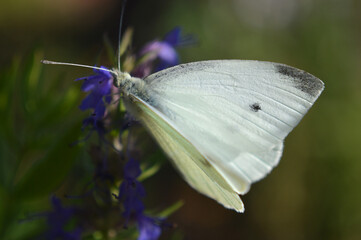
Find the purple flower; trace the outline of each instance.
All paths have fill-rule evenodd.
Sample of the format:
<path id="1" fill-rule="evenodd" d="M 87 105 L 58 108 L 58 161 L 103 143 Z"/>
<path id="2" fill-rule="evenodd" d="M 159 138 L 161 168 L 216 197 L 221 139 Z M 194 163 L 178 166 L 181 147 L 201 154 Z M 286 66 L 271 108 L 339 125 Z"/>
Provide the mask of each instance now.
<path id="1" fill-rule="evenodd" d="M 176 51 L 176 47 L 189 44 L 193 41 L 191 36 L 182 37 L 180 27 L 176 27 L 166 35 L 162 41 L 153 41 L 145 45 L 140 52 L 140 55 L 143 56 L 148 55 L 145 61 L 136 68 L 132 73 L 133 76 L 140 77 L 144 77 L 148 75 L 152 72 L 153 66 L 153 62 L 158 59 L 158 63 L 155 69 L 155 72 L 174 66 L 179 64 L 179 57 Z"/>
<path id="2" fill-rule="evenodd" d="M 137 218 L 139 233 L 138 240 L 155 240 L 159 238 L 161 234 L 161 230 L 162 230 L 158 219 L 158 222 L 157 219 L 146 216 L 142 214 L 137 217 Z"/>
<path id="3" fill-rule="evenodd" d="M 110 72 L 106 71 L 108 69 L 102 66 L 100 67 L 105 70 L 94 69 L 95 75 L 78 79 L 76 81 L 80 80 L 84 81 L 81 88 L 85 93 L 91 91 L 89 95 L 84 99 L 79 107 L 83 111 L 89 109 L 94 109 L 92 116 L 89 118 L 94 121 L 93 125 L 96 125 L 96 121 L 102 119 L 105 113 L 105 103 L 109 103 L 111 100 L 111 90 L 113 82 L 113 77 Z"/>
<path id="4" fill-rule="evenodd" d="M 82 232 L 80 228 L 76 228 L 70 231 L 65 231 L 65 227 L 74 216 L 74 208 L 64 208 L 61 203 L 60 199 L 52 195 L 51 201 L 53 210 L 49 212 L 44 214 L 47 220 L 47 229 L 44 235 L 45 239 L 49 239 L 50 240 L 54 239 L 74 240 L 81 239 L 81 232 Z"/>
<path id="5" fill-rule="evenodd" d="M 144 209 L 143 203 L 141 199 L 145 197 L 145 190 L 141 183 L 136 179 L 141 173 L 139 162 L 134 159 L 130 158 L 130 160 L 126 164 L 124 168 L 124 179 L 119 189 L 119 195 L 115 196 L 119 201 L 123 203 L 124 210 L 123 215 L 126 220 L 126 225 L 132 216 L 133 215 L 137 215 L 142 213 Z"/>
<path id="6" fill-rule="evenodd" d="M 141 199 L 145 197 L 145 189 L 137 179 L 141 173 L 139 162 L 132 158 L 126 163 L 124 169 L 124 179 L 119 189 L 119 194 L 116 198 L 123 203 L 124 210 L 123 214 L 126 222 L 125 227 L 132 216 L 134 217 L 138 224 L 139 234 L 138 240 L 154 240 L 158 239 L 161 233 L 161 224 L 162 220 L 144 215 L 144 205 Z"/>
<path id="7" fill-rule="evenodd" d="M 148 54 L 146 53 L 154 52 L 153 59 L 158 58 L 159 60 L 156 70 L 157 71 L 176 65 L 179 63 L 179 57 L 175 49 L 175 46 L 171 44 L 164 40 L 165 41 L 154 41 L 150 43 L 147 44 L 143 49 L 141 53 L 143 55 Z"/>
<path id="8" fill-rule="evenodd" d="M 89 126 L 92 128 L 89 130 L 96 130 L 99 135 L 99 136 L 103 136 L 105 132 L 105 129 L 103 121 L 99 119 L 97 119 L 97 115 L 93 115 L 83 120 L 83 128 L 87 128 L 85 127 Z M 88 138 L 90 135 L 89 133 L 89 135 Z"/>

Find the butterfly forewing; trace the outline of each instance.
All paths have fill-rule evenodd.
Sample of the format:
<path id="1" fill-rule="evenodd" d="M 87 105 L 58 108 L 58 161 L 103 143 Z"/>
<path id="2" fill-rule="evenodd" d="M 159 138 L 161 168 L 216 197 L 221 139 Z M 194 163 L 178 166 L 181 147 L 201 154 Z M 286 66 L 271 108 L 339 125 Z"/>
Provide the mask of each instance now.
<path id="1" fill-rule="evenodd" d="M 321 80 L 303 71 L 285 65 L 269 62 L 234 60 L 220 60 L 216 61 L 195 62 L 181 65 L 158 72 L 146 78 L 146 90 L 150 98 L 148 103 L 163 115 L 171 125 L 176 127 L 178 132 L 193 145 L 198 152 L 208 160 L 237 194 L 247 192 L 251 183 L 262 178 L 277 165 L 282 153 L 284 139 L 297 124 L 312 105 L 322 91 L 324 86 Z M 187 167 L 181 162 L 175 164 L 180 168 Z M 159 135 L 157 141 L 163 141 Z M 181 161 L 182 157 L 177 157 Z"/>

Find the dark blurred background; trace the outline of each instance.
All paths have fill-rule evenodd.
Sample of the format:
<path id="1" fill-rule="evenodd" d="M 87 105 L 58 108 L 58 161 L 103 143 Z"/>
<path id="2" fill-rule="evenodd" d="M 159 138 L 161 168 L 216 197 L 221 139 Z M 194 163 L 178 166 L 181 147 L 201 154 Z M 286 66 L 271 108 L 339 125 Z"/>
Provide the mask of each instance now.
<path id="1" fill-rule="evenodd" d="M 197 43 L 190 47 L 179 49 L 182 62 L 187 62 L 211 59 L 253 59 L 284 63 L 307 71 L 324 81 L 326 88 L 314 106 L 285 141 L 285 150 L 280 164 L 263 180 L 253 185 L 250 192 L 242 197 L 246 209 L 244 214 L 238 214 L 195 192 L 182 180 L 170 164 L 165 164 L 158 174 L 145 182 L 148 194 L 146 206 L 160 209 L 182 198 L 185 205 L 168 219 L 178 225 L 175 230 L 166 230 L 161 239 L 356 239 L 361 239 L 361 20 L 361 0 L 129 0 L 125 13 L 124 28 L 134 27 L 133 50 L 139 50 L 145 42 L 161 37 L 175 26 L 181 26 L 184 32 L 193 34 L 197 39 Z M 1 149 L 0 224 L 6 224 L 8 217 L 20 216 L 24 212 L 39 212 L 48 202 L 48 196 L 23 201 L 9 197 L 12 187 L 11 179 L 20 179 L 45 148 L 51 145 L 65 145 L 79 134 L 83 114 L 76 109 L 81 100 L 79 85 L 73 83 L 73 79 L 90 74 L 88 70 L 68 67 L 42 66 L 37 62 L 42 58 L 94 65 L 103 50 L 105 35 L 116 46 L 121 5 L 120 0 L 13 0 L 1 2 L 0 13 L 0 88 L 1 129 L 0 136 Z M 66 163 L 58 182 L 45 191 L 56 191 L 76 160 Z M 39 74 L 45 78 L 42 90 L 34 91 L 31 87 L 31 76 Z M 15 224 L 6 226 L 14 232 L 12 239 L 22 238 L 22 227 Z M 37 191 L 40 186 L 30 183 L 17 192 Z M 29 89 L 22 89 L 21 74 L 29 74 Z M 62 136 L 61 131 L 75 125 L 72 135 Z M 42 118 L 44 108 L 54 110 L 46 118 Z M 14 99 L 25 99 L 25 105 L 18 105 Z M 18 106 L 26 109 L 27 115 L 19 114 Z M 23 160 L 20 166 L 8 160 Z M 36 71 L 27 69 L 29 64 L 35 67 Z M 54 102 L 54 104 L 42 106 L 43 102 Z M 35 144 L 32 139 L 43 139 Z M 5 210 L 12 205 L 13 211 Z M 57 163 L 63 167 L 61 158 Z"/>

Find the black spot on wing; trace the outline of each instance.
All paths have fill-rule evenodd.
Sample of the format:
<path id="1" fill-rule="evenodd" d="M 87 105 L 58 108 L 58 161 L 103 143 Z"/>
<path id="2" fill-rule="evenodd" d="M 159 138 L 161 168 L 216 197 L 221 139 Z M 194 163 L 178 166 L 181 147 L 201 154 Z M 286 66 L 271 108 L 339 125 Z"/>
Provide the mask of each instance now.
<path id="1" fill-rule="evenodd" d="M 324 86 L 323 82 L 314 76 L 302 70 L 285 65 L 280 64 L 276 64 L 277 72 L 283 75 L 292 78 L 294 81 L 296 89 L 297 88 L 313 97 L 317 97 L 323 88 Z"/>
<path id="2" fill-rule="evenodd" d="M 255 112 L 259 112 L 257 111 L 261 110 L 261 107 L 259 103 L 254 103 L 250 105 L 250 109 Z"/>

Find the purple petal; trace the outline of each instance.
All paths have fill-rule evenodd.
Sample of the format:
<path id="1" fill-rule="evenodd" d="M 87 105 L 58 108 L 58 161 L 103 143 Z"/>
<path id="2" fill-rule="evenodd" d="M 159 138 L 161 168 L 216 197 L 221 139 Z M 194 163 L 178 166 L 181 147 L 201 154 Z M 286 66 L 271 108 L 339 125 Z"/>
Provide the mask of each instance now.
<path id="1" fill-rule="evenodd" d="M 170 64 L 177 63 L 178 61 L 178 55 L 174 47 L 167 43 L 161 43 L 158 52 L 158 56 L 161 60 L 166 62 Z"/>
<path id="2" fill-rule="evenodd" d="M 137 218 L 139 233 L 138 240 L 156 240 L 160 237 L 161 233 L 161 228 L 154 219 L 144 215 L 139 215 Z"/>
<path id="3" fill-rule="evenodd" d="M 180 41 L 181 41 L 181 29 L 180 27 L 176 27 L 168 33 L 166 35 L 164 38 L 164 42 L 168 43 L 169 44 L 174 47 L 178 46 Z"/>
<path id="4" fill-rule="evenodd" d="M 136 179 L 139 175 L 140 177 L 141 171 L 140 166 L 138 161 L 132 158 L 130 158 L 130 160 L 125 164 L 124 169 L 124 176 L 127 178 L 131 178 Z"/>
<path id="5" fill-rule="evenodd" d="M 111 93 L 111 90 L 113 79 L 112 75 L 109 72 L 97 69 L 95 69 L 96 75 L 91 76 L 83 79 L 84 83 L 82 85 L 82 91 L 92 91 L 82 102 L 79 108 L 83 111 L 90 108 L 94 109 L 94 113 L 100 118 L 103 117 L 105 110 L 104 97 L 106 97 L 105 101 L 110 102 L 111 97 L 107 96 Z"/>
<path id="6" fill-rule="evenodd" d="M 96 93 L 96 92 L 92 92 L 84 99 L 79 107 L 82 111 L 86 110 L 90 108 L 95 108 L 101 100 L 102 96 Z"/>
<path id="7" fill-rule="evenodd" d="M 148 54 L 152 52 L 156 53 L 155 54 L 151 56 L 148 60 L 149 61 L 155 60 L 157 56 L 160 49 L 160 45 L 163 43 L 160 41 L 153 41 L 151 42 L 146 44 L 141 50 L 139 54 L 142 55 Z"/>

